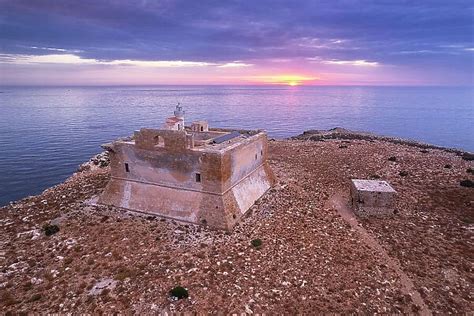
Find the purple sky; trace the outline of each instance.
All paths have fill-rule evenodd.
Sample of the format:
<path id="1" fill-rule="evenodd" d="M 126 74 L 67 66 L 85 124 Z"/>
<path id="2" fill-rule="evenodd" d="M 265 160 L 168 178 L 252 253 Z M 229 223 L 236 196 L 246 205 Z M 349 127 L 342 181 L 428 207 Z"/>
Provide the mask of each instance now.
<path id="1" fill-rule="evenodd" d="M 92 1 L 0 0 L 0 85 L 102 85 L 125 84 L 290 84 L 347 85 L 474 85 L 474 3 L 469 1 L 298 1 L 259 0 L 255 1 L 171 1 Z"/>

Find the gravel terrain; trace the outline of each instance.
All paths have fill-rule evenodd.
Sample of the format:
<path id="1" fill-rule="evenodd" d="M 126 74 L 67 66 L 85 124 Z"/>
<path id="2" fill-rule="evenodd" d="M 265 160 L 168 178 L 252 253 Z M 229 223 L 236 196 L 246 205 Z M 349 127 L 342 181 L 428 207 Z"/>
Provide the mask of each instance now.
<path id="1" fill-rule="evenodd" d="M 95 157 L 64 183 L 47 190 L 41 195 L 27 198 L 0 209 L 0 312 L 96 313 L 115 312 L 147 314 L 163 312 L 278 313 L 421 313 L 457 314 L 473 312 L 473 270 L 474 188 L 460 185 L 463 180 L 474 180 L 474 162 L 459 152 L 392 142 L 386 139 L 346 137 L 310 138 L 307 134 L 299 139 L 270 141 L 270 163 L 279 182 L 253 206 L 241 223 L 230 232 L 218 231 L 94 204 L 94 199 L 107 184 L 109 173 L 105 156 Z M 358 219 L 348 210 L 350 178 L 387 180 L 398 192 L 396 213 L 393 217 Z M 174 286 L 182 286 L 189 291 L 189 298 L 177 300 L 170 297 L 169 292 Z M 59 231 L 47 236 L 43 226 L 58 226 Z M 259 238 L 263 243 L 256 247 L 250 242 Z"/>

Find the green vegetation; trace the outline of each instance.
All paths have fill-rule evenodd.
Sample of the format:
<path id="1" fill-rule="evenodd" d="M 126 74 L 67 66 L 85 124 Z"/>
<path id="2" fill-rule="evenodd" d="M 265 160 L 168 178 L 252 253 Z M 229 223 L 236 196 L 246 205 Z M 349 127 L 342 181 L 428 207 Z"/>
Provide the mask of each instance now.
<path id="1" fill-rule="evenodd" d="M 46 224 L 43 226 L 43 230 L 46 236 L 50 236 L 54 234 L 55 234 L 60 231 L 60 230 L 59 226 L 55 225 Z"/>
<path id="2" fill-rule="evenodd" d="M 462 159 L 468 161 L 474 161 L 474 154 L 469 153 L 465 153 L 462 155 Z"/>
<path id="3" fill-rule="evenodd" d="M 464 187 L 466 187 L 473 188 L 474 186 L 474 181 L 468 180 L 462 180 L 461 182 L 460 180 L 460 185 Z"/>
<path id="4" fill-rule="evenodd" d="M 132 279 L 137 276 L 137 274 L 135 270 L 129 269 L 125 267 L 120 267 L 117 272 L 115 276 L 115 280 L 122 281 L 123 281 L 128 278 Z"/>
<path id="5" fill-rule="evenodd" d="M 6 291 L 2 291 L 0 295 L 0 302 L 2 302 L 4 306 L 8 306 L 13 305 L 18 303 L 18 302 L 11 293 Z"/>
<path id="6" fill-rule="evenodd" d="M 256 248 L 258 248 L 262 246 L 262 242 L 261 239 L 255 239 L 251 241 L 251 245 Z"/>
<path id="7" fill-rule="evenodd" d="M 171 296 L 178 299 L 188 298 L 189 294 L 187 290 L 184 287 L 178 286 L 176 287 L 175 287 L 169 292 L 170 296 Z"/>
<path id="8" fill-rule="evenodd" d="M 42 297 L 43 296 L 39 293 L 35 293 L 37 294 L 33 294 L 31 298 L 30 297 L 29 302 L 32 302 L 40 300 Z"/>

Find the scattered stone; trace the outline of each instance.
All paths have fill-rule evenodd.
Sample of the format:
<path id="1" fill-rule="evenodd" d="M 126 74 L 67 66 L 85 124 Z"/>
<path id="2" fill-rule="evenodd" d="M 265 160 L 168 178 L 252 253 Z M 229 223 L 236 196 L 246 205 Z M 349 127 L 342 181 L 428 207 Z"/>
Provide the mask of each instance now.
<path id="1" fill-rule="evenodd" d="M 403 291 L 403 280 L 392 270 L 383 256 L 367 247 L 367 243 L 331 206 L 334 196 L 340 195 L 342 203 L 351 203 L 347 191 L 350 178 L 359 177 L 366 179 L 378 174 L 397 188 L 396 208 L 403 216 L 357 219 L 360 225 L 387 250 L 389 256 L 400 263 L 400 268 L 412 281 L 433 314 L 464 314 L 472 311 L 471 254 L 470 236 L 474 230 L 473 203 L 469 190 L 459 185 L 461 174 L 474 181 L 468 169 L 474 167 L 453 151 L 434 149 L 427 155 L 419 155 L 419 148 L 380 140 L 376 138 L 357 140 L 349 152 L 338 149 L 342 140 L 310 141 L 307 136 L 304 140 L 279 140 L 269 143 L 269 162 L 279 182 L 275 189 L 269 190 L 233 230 L 227 233 L 168 220 L 150 220 L 122 210 L 90 202 L 102 192 L 110 176 L 109 169 L 95 165 L 37 196 L 28 197 L 0 209 L 0 310 L 13 313 L 41 311 L 45 313 L 130 314 L 166 313 L 171 314 L 241 313 L 268 314 L 351 314 L 417 314 L 413 296 Z M 170 299 L 169 289 L 178 284 L 186 284 L 190 299 Z M 42 238 L 41 223 L 58 224 L 62 231 L 53 238 Z M 257 251 L 250 243 L 256 236 L 266 243 Z M 97 284 L 106 278 L 117 282 L 113 289 Z M 408 170 L 411 176 L 403 181 L 398 174 L 402 170 Z M 387 161 L 389 155 L 398 157 L 399 163 L 389 165 Z M 452 172 L 440 172 L 445 164 L 452 164 Z M 35 241 L 31 231 L 38 227 L 41 234 Z M 43 295 L 39 300 L 31 301 L 34 293 Z M 92 288 L 100 294 L 90 295 Z M 52 221 L 61 217 L 60 224 Z"/>
<path id="2" fill-rule="evenodd" d="M 104 168 L 109 166 L 110 162 L 109 154 L 107 151 L 103 151 L 105 152 L 100 153 L 93 157 L 88 161 L 80 165 L 78 169 L 79 172 L 91 170 L 95 168 Z"/>
<path id="3" fill-rule="evenodd" d="M 110 278 L 104 278 L 100 280 L 95 284 L 94 284 L 92 288 L 90 289 L 88 294 L 94 296 L 102 294 L 104 291 L 108 291 L 112 290 L 116 287 L 117 283 L 117 281 Z"/>
<path id="4" fill-rule="evenodd" d="M 394 156 L 392 156 L 388 158 L 388 161 L 395 162 L 397 161 L 397 158 Z"/>
<path id="5" fill-rule="evenodd" d="M 452 165 L 450 164 L 446 164 L 445 163 L 444 168 L 449 169 L 453 168 L 452 167 Z"/>
<path id="6" fill-rule="evenodd" d="M 405 177 L 409 175 L 409 173 L 405 171 L 400 171 L 399 174 L 401 177 Z"/>

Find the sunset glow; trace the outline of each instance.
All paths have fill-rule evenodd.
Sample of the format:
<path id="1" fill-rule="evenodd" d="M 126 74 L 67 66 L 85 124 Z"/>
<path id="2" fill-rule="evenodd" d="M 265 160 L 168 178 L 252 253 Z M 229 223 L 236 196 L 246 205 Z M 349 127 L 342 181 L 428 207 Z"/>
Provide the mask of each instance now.
<path id="1" fill-rule="evenodd" d="M 306 84 L 313 84 L 317 82 L 320 78 L 315 76 L 311 77 L 312 76 L 298 75 L 265 75 L 261 76 L 256 76 L 249 79 L 255 83 L 264 84 L 270 84 L 285 85 L 294 86 Z"/>
<path id="2" fill-rule="evenodd" d="M 415 7 L 403 4 L 383 5 L 370 2 L 351 1 L 343 4 L 337 2 L 299 1 L 294 2 L 262 0 L 251 4 L 241 2 L 231 3 L 176 1 L 115 1 L 104 3 L 100 1 L 86 5 L 79 1 L 18 1 L 0 1 L 0 85 L 140 85 L 144 84 L 231 85 L 473 85 L 474 53 L 472 38 L 472 6 L 447 2 L 433 4 L 422 2 Z M 268 7 L 272 7 L 272 14 L 268 14 Z M 365 19 L 360 18 L 361 8 Z"/>

